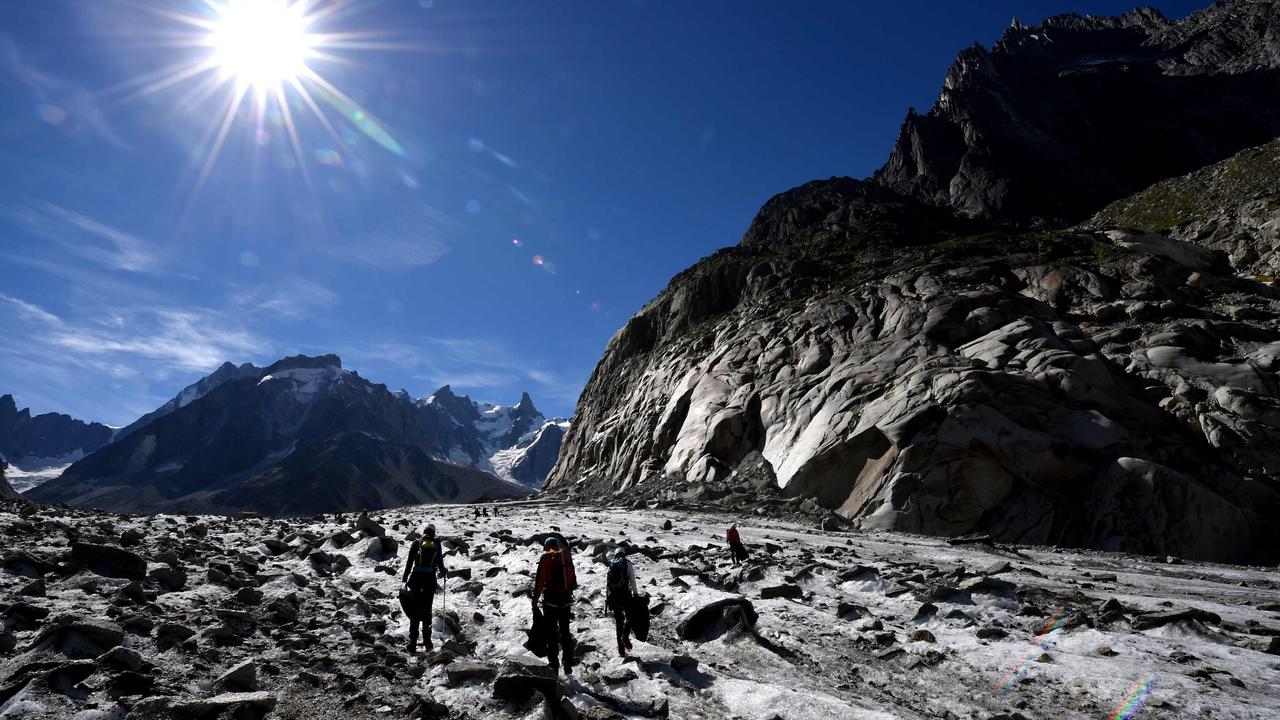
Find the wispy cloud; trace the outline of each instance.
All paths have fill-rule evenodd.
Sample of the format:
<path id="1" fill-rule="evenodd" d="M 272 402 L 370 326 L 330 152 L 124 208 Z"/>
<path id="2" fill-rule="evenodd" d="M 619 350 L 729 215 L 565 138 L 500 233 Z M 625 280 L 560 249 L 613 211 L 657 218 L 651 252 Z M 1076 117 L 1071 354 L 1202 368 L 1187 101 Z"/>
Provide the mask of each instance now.
<path id="1" fill-rule="evenodd" d="M 340 296 L 317 282 L 295 277 L 260 287 L 244 289 L 232 294 L 229 299 L 233 307 L 258 317 L 288 320 L 297 320 L 308 316 L 315 311 L 326 310 L 338 305 Z"/>
<path id="2" fill-rule="evenodd" d="M 131 363 L 145 359 L 147 368 L 158 366 L 169 370 L 206 371 L 229 359 L 261 355 L 270 352 L 270 344 L 250 331 L 236 325 L 218 312 L 209 310 L 164 308 L 139 310 L 103 309 L 91 319 L 75 322 L 60 317 L 20 298 L 0 294 L 0 311 L 7 307 L 14 322 L 2 323 L 8 330 L 0 333 L 0 342 L 13 347 L 21 347 L 25 356 L 44 356 L 49 360 L 89 366 L 117 377 L 137 374 L 140 370 Z"/>
<path id="3" fill-rule="evenodd" d="M 156 272 L 162 264 L 150 244 L 138 236 L 114 227 L 67 208 L 47 202 L 25 202 L 0 204 L 0 213 L 28 231 L 53 242 L 71 253 L 109 268 L 130 272 Z"/>
<path id="4" fill-rule="evenodd" d="M 324 252 L 335 257 L 352 261 L 379 270 L 403 270 L 417 268 L 437 262 L 449 252 L 450 246 L 445 239 L 457 226 L 457 222 L 446 214 L 427 205 L 412 207 L 403 217 L 396 218 L 380 227 L 322 247 Z"/>
<path id="5" fill-rule="evenodd" d="M 14 310 L 19 319 L 51 325 L 61 325 L 61 319 L 37 305 L 25 301 L 15 297 L 0 293 L 0 302 L 10 305 Z"/>
<path id="6" fill-rule="evenodd" d="M 373 235 L 360 238 L 348 245 L 331 247 L 328 253 L 336 257 L 352 260 L 372 268 L 383 270 L 409 269 L 432 264 L 447 254 L 449 250 L 448 244 L 436 238 L 389 235 Z"/>
<path id="7" fill-rule="evenodd" d="M 0 34 L 0 71 L 16 80 L 25 87 L 37 103 L 53 105 L 66 115 L 61 124 L 70 132 L 78 134 L 86 133 L 121 150 L 133 150 L 132 146 L 121 137 L 109 123 L 93 95 L 77 84 L 60 76 L 41 69 L 31 62 L 10 36 Z"/>
<path id="8" fill-rule="evenodd" d="M 208 370 L 230 358 L 262 354 L 268 350 L 268 344 L 245 330 L 225 327 L 213 314 L 178 310 L 159 310 L 131 314 L 103 327 L 78 326 L 50 334 L 48 341 L 53 346 L 80 356 L 105 357 L 120 355 L 149 359 L 169 368 L 184 370 Z"/>

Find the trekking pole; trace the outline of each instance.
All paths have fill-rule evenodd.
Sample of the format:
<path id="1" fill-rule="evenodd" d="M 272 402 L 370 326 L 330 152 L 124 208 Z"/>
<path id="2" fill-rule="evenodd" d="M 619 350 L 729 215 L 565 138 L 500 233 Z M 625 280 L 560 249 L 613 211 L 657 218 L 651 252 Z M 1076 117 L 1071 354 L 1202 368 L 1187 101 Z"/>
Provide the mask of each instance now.
<path id="1" fill-rule="evenodd" d="M 446 614 L 447 612 L 447 576 L 444 578 L 442 578 L 441 585 L 443 592 L 443 609 Z"/>

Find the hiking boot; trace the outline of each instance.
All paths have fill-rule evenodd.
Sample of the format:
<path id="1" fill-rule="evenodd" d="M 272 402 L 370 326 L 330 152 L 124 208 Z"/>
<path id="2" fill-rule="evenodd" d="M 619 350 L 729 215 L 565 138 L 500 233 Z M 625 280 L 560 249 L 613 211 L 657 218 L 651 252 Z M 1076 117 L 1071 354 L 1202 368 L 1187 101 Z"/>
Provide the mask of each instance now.
<path id="1" fill-rule="evenodd" d="M 618 648 L 619 656 L 625 658 L 626 656 L 627 648 L 625 644 L 619 642 Z"/>
<path id="2" fill-rule="evenodd" d="M 416 653 L 416 642 L 410 641 L 407 648 L 408 654 L 412 655 Z"/>
<path id="3" fill-rule="evenodd" d="M 433 643 L 430 639 L 426 639 L 423 643 L 423 648 L 425 652 L 429 652 L 433 651 L 434 647 Z"/>

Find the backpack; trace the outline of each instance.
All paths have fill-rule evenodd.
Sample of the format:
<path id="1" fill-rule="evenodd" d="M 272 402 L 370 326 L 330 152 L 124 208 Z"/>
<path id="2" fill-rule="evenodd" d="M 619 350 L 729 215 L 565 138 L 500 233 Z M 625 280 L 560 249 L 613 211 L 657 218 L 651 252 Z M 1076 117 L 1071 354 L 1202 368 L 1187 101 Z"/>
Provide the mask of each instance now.
<path id="1" fill-rule="evenodd" d="M 606 581 L 607 592 L 609 596 L 622 596 L 629 595 L 629 586 L 627 568 L 627 561 L 625 558 L 612 561 L 609 568 Z"/>
<path id="2" fill-rule="evenodd" d="M 576 576 L 567 552 L 562 550 L 555 553 L 547 553 L 542 561 L 548 563 L 548 578 L 545 592 L 552 593 L 569 593 L 577 589 Z"/>
<path id="3" fill-rule="evenodd" d="M 419 543 L 418 558 L 418 569 L 422 569 L 428 571 L 434 571 L 434 565 L 438 549 L 434 540 L 428 539 L 424 537 Z"/>

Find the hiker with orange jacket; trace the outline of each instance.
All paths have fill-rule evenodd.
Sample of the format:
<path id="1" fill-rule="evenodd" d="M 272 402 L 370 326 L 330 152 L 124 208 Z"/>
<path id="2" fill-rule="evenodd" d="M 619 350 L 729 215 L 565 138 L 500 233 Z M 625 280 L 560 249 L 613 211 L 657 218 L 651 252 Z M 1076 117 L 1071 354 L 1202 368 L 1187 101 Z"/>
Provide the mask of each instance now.
<path id="1" fill-rule="evenodd" d="M 532 598 L 536 613 L 538 602 L 541 597 L 544 634 L 547 643 L 549 666 L 558 673 L 562 654 L 566 676 L 571 673 L 574 662 L 575 642 L 571 634 L 572 606 L 572 593 L 577 587 L 576 576 L 569 550 L 553 535 L 544 541 L 545 552 L 541 556 L 538 564 Z"/>

